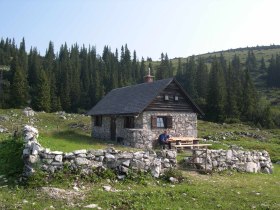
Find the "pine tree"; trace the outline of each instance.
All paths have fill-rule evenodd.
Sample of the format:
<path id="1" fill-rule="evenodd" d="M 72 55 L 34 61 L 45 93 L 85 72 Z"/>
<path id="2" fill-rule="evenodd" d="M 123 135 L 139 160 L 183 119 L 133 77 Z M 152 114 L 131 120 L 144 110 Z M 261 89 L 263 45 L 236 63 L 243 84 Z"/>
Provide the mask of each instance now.
<path id="1" fill-rule="evenodd" d="M 263 57 L 262 56 L 261 63 L 259 69 L 259 71 L 263 73 L 266 72 L 266 65 Z"/>
<path id="2" fill-rule="evenodd" d="M 235 75 L 235 73 L 232 67 L 231 63 L 229 63 L 227 71 L 226 78 L 227 83 L 226 84 L 227 93 L 226 108 L 225 106 L 226 114 L 227 118 L 234 118 L 239 119 L 240 113 L 238 105 L 238 100 L 237 100 L 240 96 L 238 98 L 238 94 L 240 94 L 240 90 L 237 90 L 238 87 Z"/>
<path id="3" fill-rule="evenodd" d="M 50 103 L 50 111 L 53 112 L 61 110 L 61 105 L 59 101 L 58 92 L 58 88 L 57 88 L 59 81 L 57 81 L 57 71 L 56 59 L 54 51 L 54 46 L 52 42 L 50 40 L 48 48 L 46 52 L 44 61 L 43 65 L 45 70 L 46 77 L 49 79 L 50 93 L 50 98 L 51 102 Z"/>
<path id="4" fill-rule="evenodd" d="M 138 83 L 143 83 L 143 79 L 145 75 L 146 66 L 145 65 L 145 61 L 143 57 L 142 57 L 140 65 L 140 75 L 138 79 Z"/>
<path id="5" fill-rule="evenodd" d="M 173 77 L 173 73 L 171 64 L 168 57 L 167 53 L 164 55 L 162 52 L 161 55 L 161 62 L 157 69 L 156 74 L 156 79 L 158 80 L 168 78 L 172 75 Z"/>
<path id="6" fill-rule="evenodd" d="M 207 115 L 208 119 L 216 121 L 223 121 L 225 117 L 225 105 L 226 95 L 225 80 L 224 76 L 223 71 L 216 57 L 215 58 L 211 66 L 210 76 L 209 80 L 207 100 Z"/>
<path id="7" fill-rule="evenodd" d="M 185 72 L 186 88 L 187 92 L 194 98 L 197 98 L 196 82 L 196 68 L 195 57 L 193 56 L 191 56 L 188 60 L 185 67 Z"/>
<path id="8" fill-rule="evenodd" d="M 49 80 L 48 80 L 45 72 L 43 71 L 45 70 L 40 70 L 39 74 L 38 75 L 38 81 L 37 81 L 34 93 L 35 95 L 33 98 L 32 102 L 32 106 L 35 110 L 40 111 L 44 111 L 49 112 L 51 109 L 51 100 L 50 89 Z"/>
<path id="9" fill-rule="evenodd" d="M 28 87 L 26 77 L 24 76 L 24 72 L 22 68 L 19 66 L 18 59 L 17 57 L 14 57 L 11 66 L 12 75 L 11 86 L 11 96 L 10 101 L 11 99 L 11 104 L 16 108 L 22 108 L 22 107 L 27 105 L 28 99 Z"/>
<path id="10" fill-rule="evenodd" d="M 67 111 L 71 111 L 71 105 L 70 90 L 71 92 L 70 85 L 71 80 L 70 76 L 71 68 L 69 52 L 67 46 L 66 42 L 65 44 L 61 46 L 59 54 L 59 63 L 58 70 L 59 72 L 58 77 L 59 81 L 60 81 L 58 90 L 61 104 L 63 110 Z"/>
<path id="11" fill-rule="evenodd" d="M 203 100 L 205 100 L 207 96 L 208 78 L 209 78 L 208 71 L 206 64 L 204 62 L 203 58 L 199 57 L 201 58 L 198 58 L 198 63 L 197 67 L 195 83 L 195 87 L 197 91 L 198 97 L 202 99 Z"/>
<path id="12" fill-rule="evenodd" d="M 80 71 L 81 71 L 79 55 L 79 49 L 77 44 L 75 44 L 75 45 L 71 47 L 70 58 L 71 65 L 70 78 L 70 89 L 71 111 L 76 113 L 79 107 L 81 93 L 80 86 Z"/>
<path id="13" fill-rule="evenodd" d="M 137 60 L 136 52 L 135 49 L 133 53 L 132 68 L 132 84 L 135 84 L 139 77 L 139 62 Z"/>
<path id="14" fill-rule="evenodd" d="M 19 54 L 18 58 L 19 62 L 19 65 L 22 69 L 23 70 L 25 75 L 27 76 L 28 66 L 28 58 L 25 47 L 25 40 L 23 37 L 21 44 L 20 42 Z"/>
<path id="15" fill-rule="evenodd" d="M 244 73 L 242 69 L 240 60 L 239 56 L 235 55 L 231 62 L 232 70 L 232 75 L 230 75 L 230 79 L 232 84 L 232 89 L 231 93 L 233 98 L 235 98 L 235 101 L 237 101 L 238 112 L 235 113 L 237 114 L 242 112 L 242 100 L 243 90 L 242 86 L 244 78 Z"/>
<path id="16" fill-rule="evenodd" d="M 253 83 L 250 76 L 248 68 L 246 68 L 245 73 L 245 75 L 243 87 L 243 92 L 242 109 L 242 113 L 247 119 L 245 120 L 251 120 L 251 122 L 254 118 L 254 114 L 256 110 L 257 98 L 257 94 L 254 87 Z"/>
<path id="17" fill-rule="evenodd" d="M 249 50 L 248 53 L 246 60 L 246 66 L 249 72 L 256 71 L 257 69 L 257 65 L 256 58 L 254 54 L 253 50 Z"/>

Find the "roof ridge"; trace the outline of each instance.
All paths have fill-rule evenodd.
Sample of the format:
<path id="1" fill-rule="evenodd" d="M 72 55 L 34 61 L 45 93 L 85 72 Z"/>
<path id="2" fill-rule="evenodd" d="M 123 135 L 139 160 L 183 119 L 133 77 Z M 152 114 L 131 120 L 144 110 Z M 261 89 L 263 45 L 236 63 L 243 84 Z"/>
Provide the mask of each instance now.
<path id="1" fill-rule="evenodd" d="M 160 82 L 164 80 L 170 80 L 174 78 L 172 77 L 164 79 L 153 81 L 155 82 L 147 83 L 145 82 L 136 84 L 134 85 L 130 85 L 122 87 L 115 88 L 110 91 L 112 91 L 120 89 L 129 88 L 141 85 L 147 84 L 151 84 Z"/>

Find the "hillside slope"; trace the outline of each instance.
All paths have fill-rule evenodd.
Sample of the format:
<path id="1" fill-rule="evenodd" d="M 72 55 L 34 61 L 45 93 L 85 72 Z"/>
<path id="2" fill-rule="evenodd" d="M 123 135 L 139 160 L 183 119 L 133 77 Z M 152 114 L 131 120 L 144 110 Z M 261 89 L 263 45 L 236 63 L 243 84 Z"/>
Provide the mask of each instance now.
<path id="1" fill-rule="evenodd" d="M 276 106 L 280 106 L 280 88 L 271 88 L 267 87 L 265 79 L 266 79 L 267 71 L 261 71 L 259 70 L 261 63 L 262 58 L 263 58 L 267 69 L 270 62 L 271 57 L 280 54 L 280 45 L 272 45 L 268 46 L 263 46 L 249 47 L 233 49 L 223 50 L 215 52 L 209 52 L 204 54 L 194 55 L 196 60 L 200 57 L 204 59 L 209 70 L 214 57 L 218 57 L 222 54 L 228 63 L 236 55 L 240 57 L 241 65 L 245 66 L 247 55 L 248 55 L 248 51 L 252 50 L 256 58 L 257 64 L 257 69 L 250 73 L 256 87 L 260 94 L 268 99 L 275 108 L 280 110 L 280 108 Z M 191 56 L 187 57 L 183 57 L 170 59 L 172 66 L 174 74 L 175 76 L 178 67 L 179 59 L 180 59 L 182 64 L 186 63 L 187 59 Z M 160 61 L 153 61 L 152 64 L 152 68 L 156 71 L 160 64 Z"/>

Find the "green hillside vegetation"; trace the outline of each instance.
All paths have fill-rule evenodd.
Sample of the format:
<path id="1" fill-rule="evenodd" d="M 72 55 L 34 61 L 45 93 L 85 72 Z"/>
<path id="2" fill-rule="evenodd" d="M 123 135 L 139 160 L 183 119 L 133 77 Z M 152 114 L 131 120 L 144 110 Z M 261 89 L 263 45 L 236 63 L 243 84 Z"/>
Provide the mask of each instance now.
<path id="1" fill-rule="evenodd" d="M 73 113 L 84 113 L 94 105 L 106 94 L 114 88 L 132 85 L 143 82 L 143 78 L 147 73 L 147 69 L 151 67 L 151 73 L 158 80 L 175 76 L 189 94 L 202 109 L 205 113 L 205 119 L 216 122 L 251 122 L 261 127 L 280 127 L 279 103 L 280 71 L 280 55 L 276 55 L 280 47 L 275 45 L 250 48 L 243 48 L 190 57 L 186 59 L 170 59 L 167 54 L 162 53 L 159 62 L 154 63 L 150 57 L 146 60 L 138 58 L 136 51 L 131 52 L 126 44 L 113 52 L 109 46 L 104 46 L 102 55 L 98 55 L 94 47 L 79 46 L 75 44 L 68 47 L 67 43 L 63 44 L 57 53 L 54 52 L 54 46 L 51 41 L 44 55 L 40 55 L 35 46 L 27 53 L 25 47 L 25 42 L 23 38 L 18 48 L 13 39 L 0 39 L 0 65 L 3 75 L 0 87 L 0 108 L 22 108 L 26 106 L 30 106 L 37 111 L 54 112 L 62 110 Z"/>
<path id="2" fill-rule="evenodd" d="M 203 58 L 209 70 L 212 62 L 215 57 L 221 57 L 221 53 L 227 62 L 231 61 L 235 55 L 238 55 L 241 65 L 245 66 L 249 50 L 253 50 L 257 63 L 257 67 L 256 71 L 250 72 L 253 80 L 259 92 L 264 96 L 270 101 L 271 101 L 273 105 L 278 104 L 279 106 L 280 96 L 280 92 L 279 88 L 271 88 L 267 86 L 265 79 L 267 75 L 267 71 L 263 70 L 262 72 L 260 69 L 262 62 L 262 57 L 264 60 L 265 66 L 268 67 L 270 63 L 272 56 L 277 57 L 275 56 L 280 54 L 280 45 L 272 45 L 270 46 L 265 46 L 251 47 L 232 49 L 215 52 L 211 52 L 203 54 L 198 55 L 194 55 L 196 61 L 199 58 Z M 179 62 L 186 63 L 190 57 L 182 57 L 170 59 L 172 66 L 174 74 L 176 74 L 178 69 Z M 156 61 L 150 62 L 147 61 L 147 64 L 151 63 L 152 68 L 156 70 L 160 65 L 160 61 Z"/>
<path id="3" fill-rule="evenodd" d="M 115 174 L 111 171 L 94 176 L 88 177 L 70 174 L 65 171 L 48 178 L 47 183 L 43 174 L 39 173 L 29 181 L 29 185 L 23 186 L 17 181 L 23 166 L 21 158 L 23 141 L 21 137 L 13 138 L 14 130 L 20 130 L 25 123 L 34 123 L 39 130 L 39 143 L 54 150 L 70 151 L 80 149 L 115 147 L 124 150 L 131 150 L 131 148 L 114 145 L 114 142 L 98 141 L 90 137 L 90 118 L 84 115 L 61 113 L 51 113 L 37 112 L 34 117 L 26 117 L 21 110 L 0 110 L 1 127 L 9 129 L 0 135 L 0 209 L 7 209 L 80 209 L 89 204 L 96 204 L 104 209 L 160 209 L 164 208 L 177 209 L 268 209 L 279 209 L 280 205 L 278 192 L 280 185 L 280 166 L 274 163 L 274 171 L 273 175 L 239 173 L 232 171 L 205 175 L 186 170 L 182 164 L 179 170 L 170 172 L 160 179 L 151 178 L 148 174 L 132 173 L 123 181 L 117 179 Z M 232 144 L 249 149 L 268 150 L 273 161 L 280 161 L 279 151 L 280 147 L 279 141 L 280 135 L 279 129 L 259 129 L 253 126 L 239 123 L 227 124 L 220 124 L 203 121 L 198 121 L 198 132 L 200 137 L 214 140 L 212 148 L 218 149 L 222 148 L 226 149 Z M 180 177 L 184 179 L 181 183 L 175 184 L 166 180 L 169 176 Z M 111 185 L 116 192 L 107 192 L 102 189 L 106 185 Z M 185 154 L 180 152 L 177 160 L 181 162 Z M 60 191 L 55 193 L 54 187 L 59 188 Z M 74 185 L 78 187 L 79 191 L 73 190 Z M 50 187 L 47 192 L 41 187 Z"/>

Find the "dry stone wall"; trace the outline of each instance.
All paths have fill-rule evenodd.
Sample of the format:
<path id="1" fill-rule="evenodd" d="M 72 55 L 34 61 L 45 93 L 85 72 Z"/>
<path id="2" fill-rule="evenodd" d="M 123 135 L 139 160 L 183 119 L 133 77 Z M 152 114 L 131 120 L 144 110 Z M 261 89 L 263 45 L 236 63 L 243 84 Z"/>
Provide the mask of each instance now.
<path id="1" fill-rule="evenodd" d="M 193 162 L 197 167 L 202 169 L 211 170 L 221 171 L 231 169 L 229 170 L 234 170 L 254 173 L 261 172 L 270 174 L 273 170 L 273 166 L 268 152 L 266 151 L 249 151 L 230 149 L 232 150 L 207 150 L 207 157 L 205 160 L 205 155 L 203 151 L 194 151 L 194 159 L 186 158 L 187 163 Z"/>
<path id="2" fill-rule="evenodd" d="M 75 171 L 78 169 L 84 173 L 91 173 L 96 168 L 101 167 L 107 169 L 107 168 L 115 170 L 120 174 L 125 175 L 131 170 L 142 171 L 150 171 L 154 177 L 158 177 L 168 168 L 176 167 L 176 151 L 164 150 L 156 153 L 155 151 L 139 151 L 135 152 L 119 151 L 112 148 L 101 150 L 78 150 L 68 153 L 64 153 L 60 151 L 52 151 L 46 148 L 43 148 L 37 141 L 39 134 L 37 129 L 31 126 L 26 125 L 23 129 L 25 147 L 23 151 L 24 170 L 23 175 L 24 177 L 28 177 L 33 174 L 37 170 L 42 170 L 50 173 L 54 173 L 66 166 L 71 170 Z"/>

